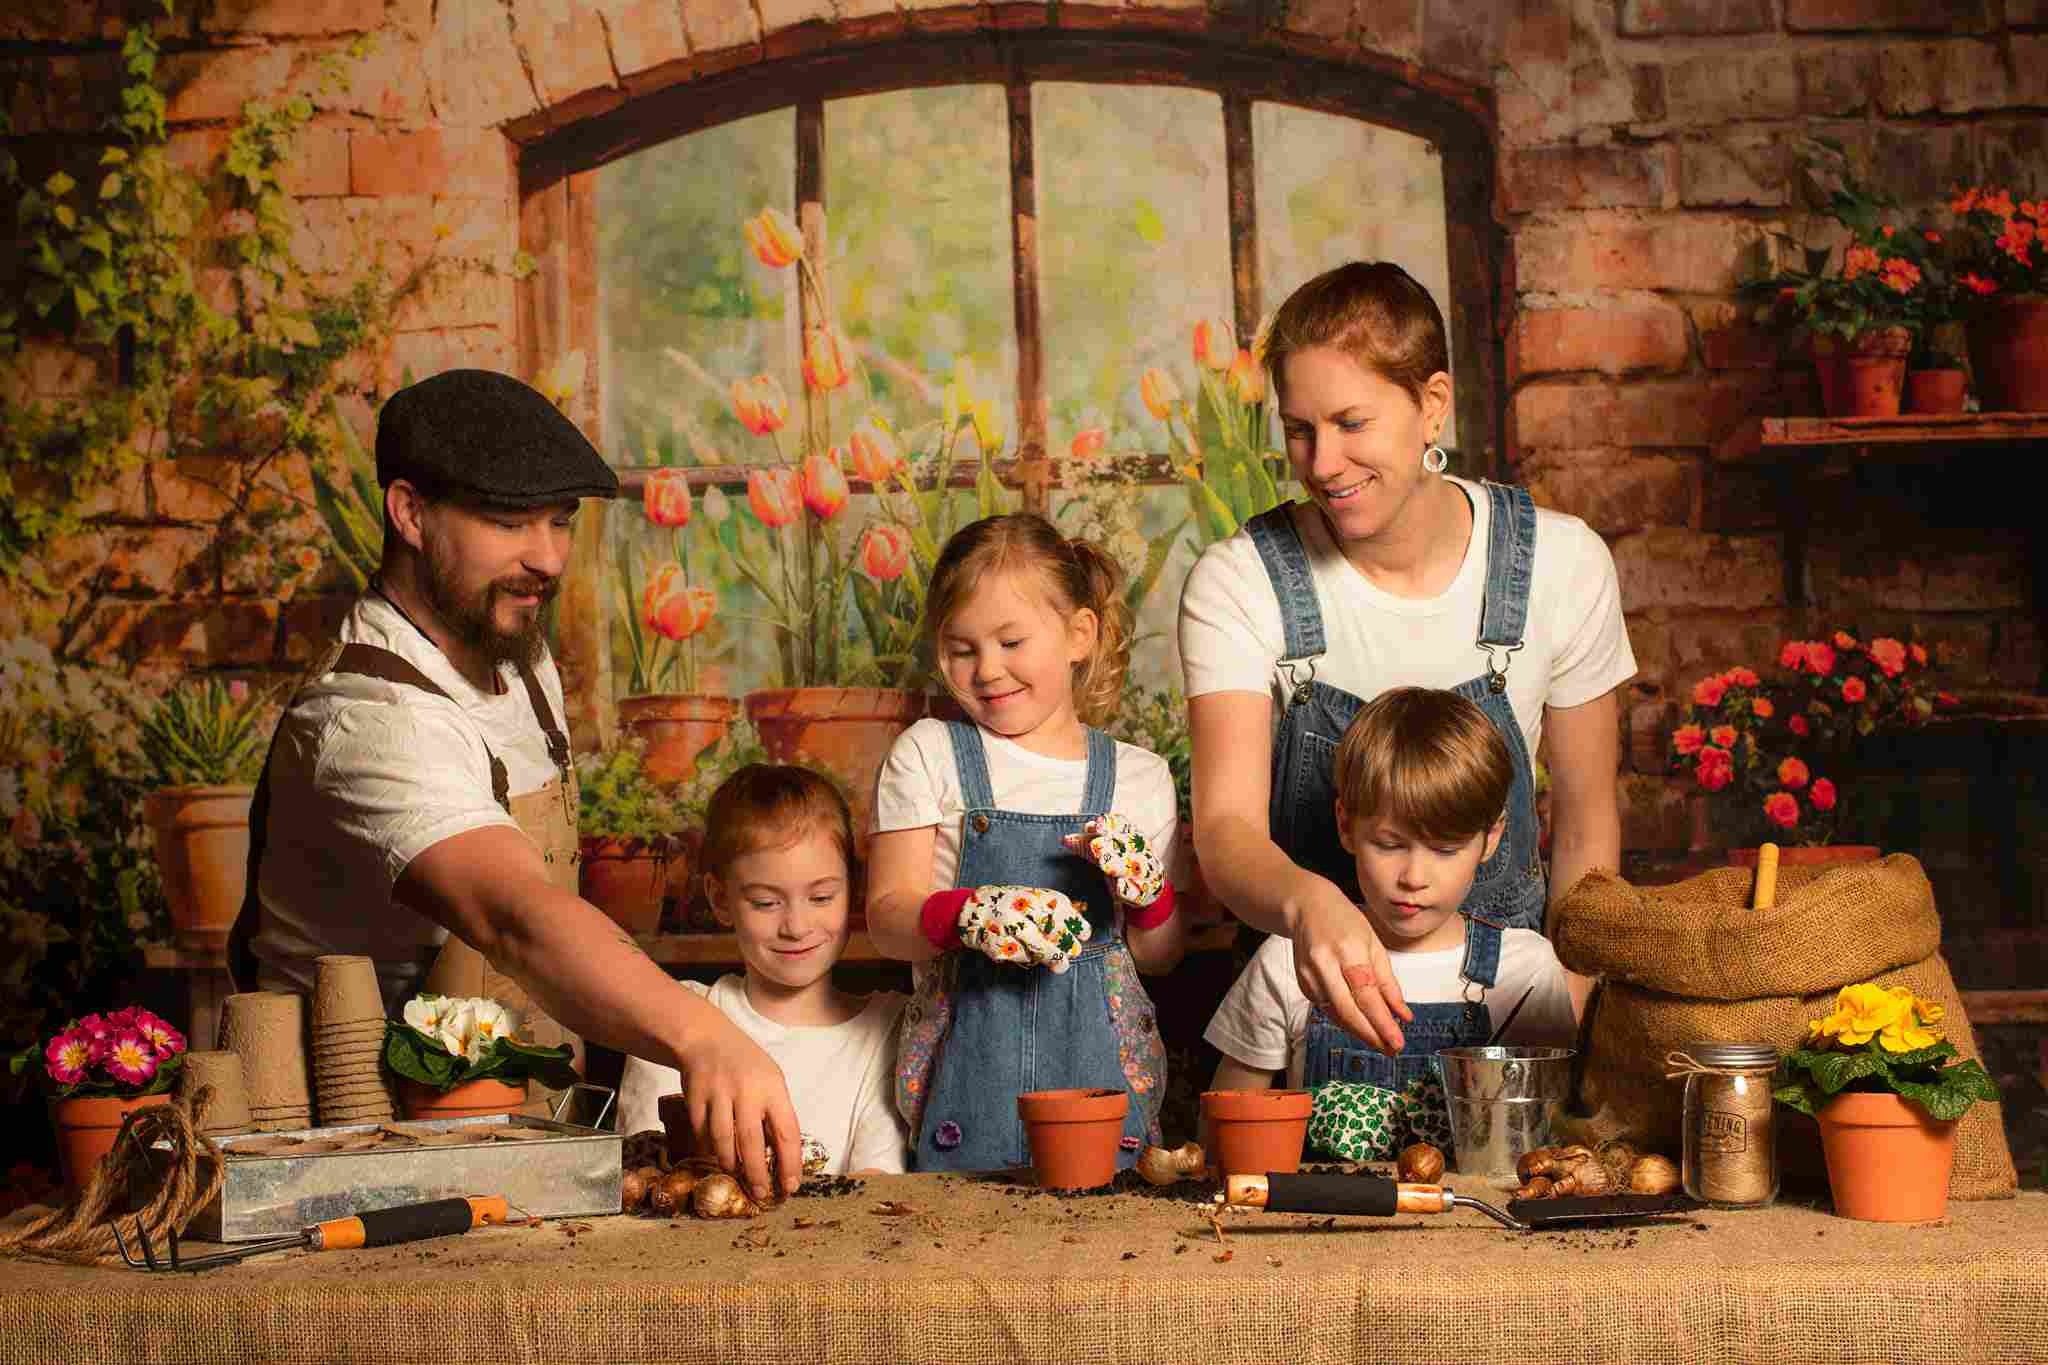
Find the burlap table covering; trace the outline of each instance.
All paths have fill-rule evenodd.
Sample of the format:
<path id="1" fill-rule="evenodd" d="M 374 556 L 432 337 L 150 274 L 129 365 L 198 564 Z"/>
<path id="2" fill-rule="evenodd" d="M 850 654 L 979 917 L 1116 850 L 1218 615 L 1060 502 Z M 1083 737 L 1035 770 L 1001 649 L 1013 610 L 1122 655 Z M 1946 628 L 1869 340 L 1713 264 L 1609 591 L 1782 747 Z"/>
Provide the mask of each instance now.
<path id="1" fill-rule="evenodd" d="M 2040 1269 L 2048 1263 L 2048 1195 L 2029 1191 L 2012 1202 L 1953 1204 L 1944 1223 L 1910 1226 L 1858 1223 L 1805 1207 L 1691 1214 L 1657 1227 L 1515 1234 L 1470 1213 L 1382 1220 L 1227 1214 L 1222 1246 L 1199 1205 L 1128 1194 L 1063 1199 L 965 1179 L 874 1177 L 852 1196 L 798 1199 L 747 1223 L 600 1217 L 572 1238 L 557 1225 L 489 1229 L 415 1246 L 313 1255 L 291 1252 L 194 1277 L 0 1262 L 0 1361 L 243 1361 L 622 1362 L 1170 1362 L 1677 1361 L 2039 1361 L 2048 1332 Z"/>

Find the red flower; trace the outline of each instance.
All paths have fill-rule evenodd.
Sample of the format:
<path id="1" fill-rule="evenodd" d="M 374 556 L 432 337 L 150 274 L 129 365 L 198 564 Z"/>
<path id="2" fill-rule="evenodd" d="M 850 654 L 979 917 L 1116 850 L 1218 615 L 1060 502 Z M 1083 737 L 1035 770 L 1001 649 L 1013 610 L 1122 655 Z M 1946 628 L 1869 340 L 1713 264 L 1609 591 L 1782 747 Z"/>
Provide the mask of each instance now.
<path id="1" fill-rule="evenodd" d="M 1724 750 L 1706 746 L 1700 750 L 1696 772 L 1696 779 L 1701 787 L 1709 791 L 1717 791 L 1727 786 L 1733 778 L 1732 757 Z"/>
<path id="2" fill-rule="evenodd" d="M 1719 704 L 1726 690 L 1727 682 L 1723 675 L 1716 674 L 1702 679 L 1696 684 L 1692 696 L 1695 703 L 1702 706 L 1715 706 Z"/>
<path id="3" fill-rule="evenodd" d="M 844 507 L 849 495 L 849 488 L 841 468 L 839 448 L 835 447 L 826 454 L 806 456 L 801 465 L 801 488 L 804 505 L 819 521 L 830 521 Z"/>
<path id="4" fill-rule="evenodd" d="M 1905 671 L 1906 649 L 1900 641 L 1887 637 L 1881 637 L 1871 641 L 1867 650 L 1868 655 L 1880 668 L 1887 677 L 1893 677 Z"/>
<path id="5" fill-rule="evenodd" d="M 1827 811 L 1835 807 L 1837 799 L 1836 787 L 1830 779 L 1822 778 L 1813 781 L 1807 797 L 1816 810 Z"/>
<path id="6" fill-rule="evenodd" d="M 105 1061 L 108 1072 L 116 1079 L 126 1084 L 141 1085 L 150 1080 L 157 1070 L 158 1058 L 154 1049 L 140 1032 L 126 1029 L 111 1040 Z"/>
<path id="7" fill-rule="evenodd" d="M 1721 725 L 1714 728 L 1710 733 L 1711 742 L 1720 748 L 1733 750 L 1738 738 L 1738 733 L 1732 725 Z"/>
<path id="8" fill-rule="evenodd" d="M 1809 670 L 1817 676 L 1824 676 L 1833 670 L 1837 658 L 1835 649 L 1822 642 L 1807 642 L 1805 649 L 1805 662 Z M 1842 648 L 1853 648 L 1854 640 L 1839 633 L 1836 640 L 1849 640 Z"/>
<path id="9" fill-rule="evenodd" d="M 1796 715 L 1788 718 L 1787 726 L 1795 736 L 1806 737 L 1810 731 L 1809 723 L 1804 716 Z"/>
<path id="10" fill-rule="evenodd" d="M 1795 828 L 1799 818 L 1799 810 L 1796 798 L 1789 793 L 1780 791 L 1773 793 L 1765 799 L 1763 805 L 1764 813 L 1772 822 L 1785 829 Z"/>
<path id="11" fill-rule="evenodd" d="M 1843 699 L 1847 702 L 1854 703 L 1863 701 L 1867 695 L 1867 687 L 1861 678 L 1852 676 L 1843 681 L 1841 691 Z"/>
<path id="12" fill-rule="evenodd" d="M 1832 636 L 1835 647 L 1842 650 L 1853 650 L 1857 645 L 1857 640 L 1851 635 L 1844 631 L 1836 630 Z"/>
<path id="13" fill-rule="evenodd" d="M 1106 428 L 1098 426 L 1082 430 L 1074 436 L 1070 445 L 1071 458 L 1083 460 L 1092 459 L 1106 449 L 1108 438 Z"/>
<path id="14" fill-rule="evenodd" d="M 1696 724 L 1689 724 L 1678 727 L 1673 733 L 1672 740 L 1675 751 L 1682 756 L 1689 756 L 1700 751 L 1705 739 L 1702 727 Z"/>
<path id="15" fill-rule="evenodd" d="M 1782 644 L 1778 662 L 1780 667 L 1788 670 L 1797 671 L 1804 665 L 1807 648 L 1806 642 L 1795 640 L 1787 640 Z"/>
<path id="16" fill-rule="evenodd" d="M 1953 707 L 1959 704 L 1959 699 L 1952 693 L 1945 691 L 1937 691 L 1936 700 L 1939 705 Z"/>
<path id="17" fill-rule="evenodd" d="M 1797 757 L 1787 757 L 1778 764 L 1777 773 L 1778 779 L 1781 785 L 1795 790 L 1806 785 L 1809 781 L 1810 773 L 1807 764 Z"/>
<path id="18" fill-rule="evenodd" d="M 52 1080 L 65 1085 L 74 1084 L 83 1079 L 87 1068 L 93 1060 L 91 1043 L 81 1030 L 63 1032 L 51 1039 L 45 1050 L 46 1070 Z"/>
<path id="19" fill-rule="evenodd" d="M 687 640 L 703 629 L 715 614 L 717 599 L 710 589 L 699 586 L 690 586 L 683 577 L 681 565 L 674 561 L 661 565 L 651 577 L 643 595 L 643 620 L 650 630 L 666 638 L 677 641 Z"/>
<path id="20" fill-rule="evenodd" d="M 910 547 L 909 535 L 899 527 L 884 524 L 868 527 L 861 548 L 861 568 L 870 578 L 879 581 L 891 581 L 900 577 L 907 566 Z"/>
<path id="21" fill-rule="evenodd" d="M 643 487 L 645 514 L 650 522 L 661 527 L 679 528 L 688 525 L 692 511 L 692 495 L 686 471 L 679 468 L 663 468 L 652 471 Z"/>
<path id="22" fill-rule="evenodd" d="M 1752 670 L 1745 666 L 1737 666 L 1726 673 L 1725 677 L 1730 684 L 1738 686 L 1751 687 L 1757 686 L 1760 680 L 1758 675 Z"/>
<path id="23" fill-rule="evenodd" d="M 1981 296 L 1995 293 L 1999 290 L 1997 284 L 1972 272 L 1965 272 L 1960 277 L 1960 283 L 1973 292 Z"/>
<path id="24" fill-rule="evenodd" d="M 778 529 L 796 519 L 800 504 L 799 486 L 796 472 L 785 468 L 763 468 L 750 471 L 748 477 L 748 492 L 749 506 L 759 521 L 770 529 Z"/>
<path id="25" fill-rule="evenodd" d="M 1752 710 L 1759 719 L 1767 719 L 1775 715 L 1775 707 L 1769 698 L 1760 696 L 1753 699 L 1752 704 Z"/>
<path id="26" fill-rule="evenodd" d="M 1907 647 L 1909 654 L 1915 664 L 1925 666 L 1929 660 L 1929 656 L 1925 647 L 1918 643 L 1914 643 Z"/>

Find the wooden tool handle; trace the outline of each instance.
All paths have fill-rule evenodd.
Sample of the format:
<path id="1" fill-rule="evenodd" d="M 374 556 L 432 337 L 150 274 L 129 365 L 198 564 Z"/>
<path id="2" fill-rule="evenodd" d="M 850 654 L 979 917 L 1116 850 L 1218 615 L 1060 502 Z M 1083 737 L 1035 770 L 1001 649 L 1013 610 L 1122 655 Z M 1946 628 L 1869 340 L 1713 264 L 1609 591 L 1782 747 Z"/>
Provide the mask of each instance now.
<path id="1" fill-rule="evenodd" d="M 1766 842 L 1759 846 L 1752 910 L 1770 909 L 1774 903 L 1780 852 L 1779 846 L 1771 842 Z"/>
<path id="2" fill-rule="evenodd" d="M 367 1212 L 351 1217 L 326 1221 L 308 1229 L 308 1245 L 315 1250 L 382 1246 L 466 1232 L 472 1227 L 505 1222 L 509 1217 L 508 1201 L 501 1195 L 443 1199 Z"/>

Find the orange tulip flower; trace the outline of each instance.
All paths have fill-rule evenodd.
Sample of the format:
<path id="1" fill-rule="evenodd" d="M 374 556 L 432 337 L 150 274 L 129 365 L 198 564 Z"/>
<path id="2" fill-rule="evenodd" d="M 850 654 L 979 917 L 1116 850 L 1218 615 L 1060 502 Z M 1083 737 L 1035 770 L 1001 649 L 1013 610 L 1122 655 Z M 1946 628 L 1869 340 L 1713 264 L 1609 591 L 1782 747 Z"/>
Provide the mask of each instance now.
<path id="1" fill-rule="evenodd" d="M 863 540 L 861 550 L 861 569 L 872 579 L 879 581 L 892 581 L 901 576 L 907 566 L 910 544 L 908 535 L 899 527 L 883 524 L 869 527 Z"/>
<path id="2" fill-rule="evenodd" d="M 1227 383 L 1239 401 L 1249 404 L 1262 402 L 1266 394 L 1266 376 L 1263 367 L 1257 364 L 1249 350 L 1239 349 L 1231 363 L 1226 378 Z"/>
<path id="3" fill-rule="evenodd" d="M 771 376 L 764 373 L 734 382 L 731 391 L 733 410 L 737 419 L 754 435 L 763 435 L 780 430 L 787 421 L 789 405 L 788 400 L 779 383 Z"/>
<path id="4" fill-rule="evenodd" d="M 902 457 L 894 436 L 880 420 L 871 417 L 856 425 L 849 438 L 849 452 L 851 465 L 855 474 L 875 485 L 883 484 L 891 479 L 902 462 Z"/>
<path id="5" fill-rule="evenodd" d="M 806 457 L 801 466 L 801 489 L 804 506 L 821 521 L 829 521 L 844 508 L 849 494 L 849 487 L 841 468 L 839 448 L 835 447 L 826 455 L 813 455 Z"/>
<path id="6" fill-rule="evenodd" d="M 650 629 L 666 638 L 677 641 L 687 640 L 703 629 L 715 614 L 716 596 L 710 589 L 690 585 L 684 580 L 681 566 L 673 561 L 660 566 L 651 577 L 643 597 L 643 619 Z"/>
<path id="7" fill-rule="evenodd" d="M 743 232 L 756 257 L 766 266 L 772 269 L 786 268 L 797 260 L 801 253 L 801 235 L 795 225 L 785 214 L 773 208 L 763 208 L 759 214 L 743 223 Z"/>
<path id="8" fill-rule="evenodd" d="M 814 389 L 829 390 L 843 387 L 852 375 L 847 360 L 849 345 L 835 327 L 810 327 L 807 331 L 803 364 L 805 382 Z"/>
<path id="9" fill-rule="evenodd" d="M 1174 404 L 1182 400 L 1181 391 L 1177 383 L 1169 373 L 1157 367 L 1146 368 L 1141 378 L 1140 391 L 1144 403 L 1154 417 L 1161 420 L 1167 420 Z"/>
<path id="10" fill-rule="evenodd" d="M 1107 445 L 1107 429 L 1099 426 L 1085 429 L 1077 433 L 1073 438 L 1069 452 L 1074 459 L 1091 460 L 1103 452 Z"/>
<path id="11" fill-rule="evenodd" d="M 648 520 L 657 526 L 679 528 L 688 525 L 693 509 L 693 499 L 686 471 L 679 468 L 662 468 L 651 472 L 643 487 L 644 510 Z"/>
<path id="12" fill-rule="evenodd" d="M 1226 323 L 1212 319 L 1204 319 L 1196 324 L 1193 335 L 1193 352 L 1196 363 L 1218 372 L 1229 369 L 1237 349 L 1233 329 Z"/>
<path id="13" fill-rule="evenodd" d="M 748 504 L 756 517 L 768 529 L 776 529 L 787 525 L 796 519 L 801 505 L 797 475 L 794 471 L 780 467 L 751 470 L 748 476 Z"/>

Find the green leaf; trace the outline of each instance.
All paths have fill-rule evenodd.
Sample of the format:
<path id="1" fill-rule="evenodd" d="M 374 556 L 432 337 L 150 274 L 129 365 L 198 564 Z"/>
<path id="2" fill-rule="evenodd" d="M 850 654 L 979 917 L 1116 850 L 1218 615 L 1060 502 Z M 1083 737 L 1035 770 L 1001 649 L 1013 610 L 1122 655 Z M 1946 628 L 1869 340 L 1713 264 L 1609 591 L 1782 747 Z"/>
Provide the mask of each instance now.
<path id="1" fill-rule="evenodd" d="M 1192 519 L 1184 516 L 1167 534 L 1152 541 L 1148 549 L 1145 565 L 1139 574 L 1128 586 L 1126 592 L 1126 604 L 1135 619 L 1141 606 L 1149 595 L 1181 535 Z"/>

